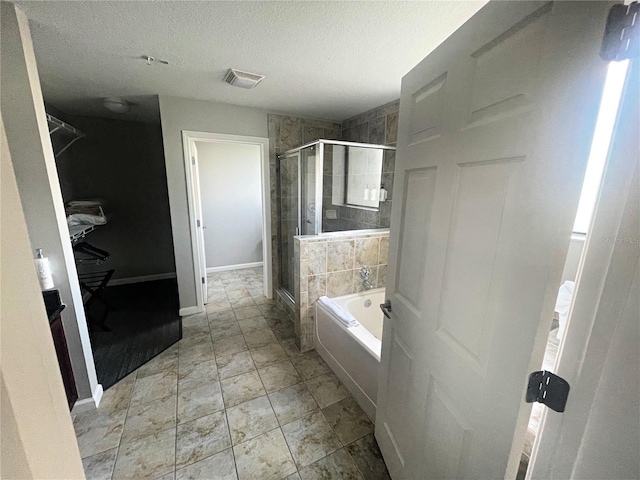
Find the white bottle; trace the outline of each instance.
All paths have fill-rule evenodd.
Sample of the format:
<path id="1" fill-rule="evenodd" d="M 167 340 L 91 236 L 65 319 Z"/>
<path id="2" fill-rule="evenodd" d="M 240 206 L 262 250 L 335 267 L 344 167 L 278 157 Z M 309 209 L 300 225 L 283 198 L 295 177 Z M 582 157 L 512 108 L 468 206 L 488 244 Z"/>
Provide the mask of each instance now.
<path id="1" fill-rule="evenodd" d="M 370 192 L 369 186 L 368 183 L 364 191 L 364 200 L 369 200 Z"/>
<path id="2" fill-rule="evenodd" d="M 378 191 L 375 187 L 375 186 L 371 189 L 370 194 L 370 200 L 373 201 L 377 201 L 379 200 L 378 195 Z"/>
<path id="3" fill-rule="evenodd" d="M 379 191 L 379 201 L 386 201 L 388 197 L 388 195 L 387 191 L 384 187 L 384 185 L 382 185 Z"/>
<path id="4" fill-rule="evenodd" d="M 42 249 L 37 249 L 36 254 L 35 263 L 38 277 L 42 290 L 49 290 L 54 288 L 54 284 L 52 274 L 50 263 L 48 258 L 44 257 Z"/>

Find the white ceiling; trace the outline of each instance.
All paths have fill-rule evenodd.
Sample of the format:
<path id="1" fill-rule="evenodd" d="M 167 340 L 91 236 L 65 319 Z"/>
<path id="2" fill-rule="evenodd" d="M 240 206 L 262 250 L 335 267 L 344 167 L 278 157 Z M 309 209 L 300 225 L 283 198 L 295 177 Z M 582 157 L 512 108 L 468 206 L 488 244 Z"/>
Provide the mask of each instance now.
<path id="1" fill-rule="evenodd" d="M 122 96 L 136 103 L 128 117 L 142 119 L 157 116 L 157 103 L 152 95 L 168 95 L 254 107 L 300 116 L 340 121 L 398 98 L 401 77 L 477 11 L 485 2 L 443 1 L 419 2 L 300 1 L 292 2 L 90 1 L 19 1 L 29 17 L 45 99 L 63 111 L 73 114 L 109 116 L 100 99 L 107 96 Z M 224 75 L 230 67 L 266 75 L 266 79 L 252 91 L 236 88 L 223 82 Z M 168 60 L 170 65 L 148 65 L 139 57 L 144 54 Z"/>

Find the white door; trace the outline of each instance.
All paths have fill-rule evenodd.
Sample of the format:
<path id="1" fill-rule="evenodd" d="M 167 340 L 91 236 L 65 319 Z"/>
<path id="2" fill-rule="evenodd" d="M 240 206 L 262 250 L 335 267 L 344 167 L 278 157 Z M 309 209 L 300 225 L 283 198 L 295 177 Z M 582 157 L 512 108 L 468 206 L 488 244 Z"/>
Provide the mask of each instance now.
<path id="1" fill-rule="evenodd" d="M 639 280 L 640 268 L 639 141 L 640 123 L 640 61 L 635 61 L 627 80 L 626 94 L 622 98 L 620 115 L 601 189 L 600 197 L 580 268 L 573 308 L 556 370 L 571 386 L 566 411 L 562 415 L 547 411 L 542 420 L 543 427 L 534 449 L 533 462 L 529 467 L 531 478 L 542 479 L 589 478 L 623 479 L 640 478 L 640 406 L 639 402 L 640 382 L 639 372 L 640 360 L 640 291 Z"/>
<path id="2" fill-rule="evenodd" d="M 392 307 L 391 318 L 385 321 L 376 431 L 377 438 L 392 476 L 397 479 L 462 478 L 490 479 L 515 476 L 531 406 L 523 402 L 528 373 L 540 366 L 570 238 L 607 65 L 598 56 L 608 5 L 604 2 L 491 2 L 403 78 L 387 292 Z"/>
<path id="3" fill-rule="evenodd" d="M 198 164 L 197 147 L 195 142 L 190 142 L 190 149 L 192 157 L 191 165 L 193 182 L 194 206 L 196 221 L 195 230 L 197 233 L 197 249 L 198 249 L 202 296 L 204 305 L 208 303 L 208 292 L 207 277 L 206 258 L 204 236 L 204 230 L 202 210 Z"/>

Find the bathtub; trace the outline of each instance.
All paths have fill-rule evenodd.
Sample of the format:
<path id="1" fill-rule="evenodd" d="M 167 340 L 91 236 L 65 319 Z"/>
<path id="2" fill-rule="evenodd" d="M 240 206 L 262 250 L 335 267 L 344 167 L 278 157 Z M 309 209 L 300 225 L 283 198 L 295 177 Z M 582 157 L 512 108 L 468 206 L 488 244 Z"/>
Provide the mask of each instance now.
<path id="1" fill-rule="evenodd" d="M 316 350 L 345 385 L 368 416 L 375 422 L 376 405 L 383 324 L 383 315 L 379 307 L 384 301 L 384 287 L 365 292 L 334 298 L 332 299 L 355 317 L 361 325 L 348 329 L 321 305 L 316 304 Z"/>

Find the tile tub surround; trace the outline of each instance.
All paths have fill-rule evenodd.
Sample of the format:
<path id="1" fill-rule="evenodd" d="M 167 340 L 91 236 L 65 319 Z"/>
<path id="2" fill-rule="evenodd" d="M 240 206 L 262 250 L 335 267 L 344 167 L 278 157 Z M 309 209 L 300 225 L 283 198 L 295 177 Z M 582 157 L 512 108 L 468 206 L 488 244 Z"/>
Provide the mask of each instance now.
<path id="1" fill-rule="evenodd" d="M 260 268 L 211 275 L 209 296 L 211 305 L 207 313 L 183 318 L 184 339 L 106 391 L 98 410 L 74 415 L 74 424 L 87 479 L 110 479 L 131 478 L 255 480 L 293 478 L 390 479 L 373 435 L 373 426 L 323 360 L 314 352 L 301 354 L 293 340 L 293 326 L 282 310 L 259 293 Z M 249 299 L 236 307 L 220 308 L 226 298 L 229 303 L 238 298 Z"/>
<path id="2" fill-rule="evenodd" d="M 336 233 L 318 236 L 295 236 L 294 252 L 295 284 L 295 297 L 297 308 L 294 324 L 296 343 L 303 353 L 314 348 L 315 330 L 315 303 L 320 296 L 336 297 L 363 291 L 362 280 L 359 275 L 359 271 L 362 266 L 368 266 L 372 270 L 370 281 L 375 288 L 386 286 L 386 278 L 389 238 L 389 230 L 374 231 Z"/>

